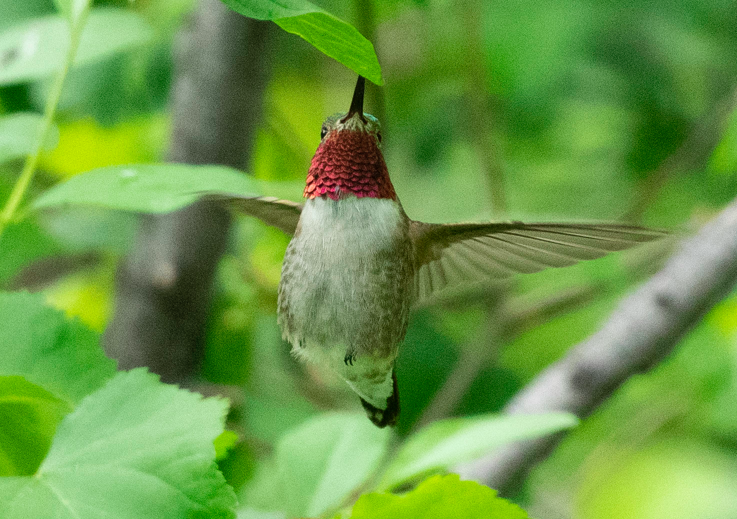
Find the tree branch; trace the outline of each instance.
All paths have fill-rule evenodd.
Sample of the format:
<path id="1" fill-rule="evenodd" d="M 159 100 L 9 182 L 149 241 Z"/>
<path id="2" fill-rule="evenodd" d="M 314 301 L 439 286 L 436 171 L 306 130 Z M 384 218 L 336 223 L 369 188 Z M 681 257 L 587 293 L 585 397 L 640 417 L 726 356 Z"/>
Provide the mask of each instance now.
<path id="1" fill-rule="evenodd" d="M 504 409 L 507 414 L 526 414 L 565 411 L 585 418 L 631 376 L 650 369 L 674 348 L 677 343 L 704 315 L 710 308 L 730 291 L 737 281 L 737 198 L 696 235 L 682 243 L 677 251 L 660 271 L 622 302 L 599 331 L 572 349 L 567 356 L 544 371 L 516 396 Z M 485 458 L 456 469 L 464 477 L 481 481 L 507 495 L 512 493 L 534 465 L 543 460 L 562 438 L 563 434 L 511 445 Z"/>
<path id="2" fill-rule="evenodd" d="M 506 213 L 508 209 L 507 191 L 501 145 L 494 131 L 497 121 L 497 110 L 494 104 L 494 100 L 486 87 L 487 81 L 487 69 L 484 62 L 483 23 L 483 1 L 475 0 L 467 0 L 463 8 L 466 39 L 465 43 L 467 54 L 467 90 L 468 116 L 467 121 L 470 136 L 488 185 L 492 216 L 497 217 Z"/>
<path id="3" fill-rule="evenodd" d="M 230 219 L 226 210 L 210 203 L 198 203 L 173 214 L 144 218 L 134 248 L 119 270 L 115 314 L 105 334 L 104 343 L 108 354 L 117 359 L 122 369 L 145 365 L 161 376 L 163 381 L 182 383 L 196 374 L 203 354 L 203 339 L 212 284 L 217 264 L 226 244 Z M 169 160 L 194 164 L 212 163 L 241 167 L 246 163 L 260 115 L 267 73 L 266 54 L 270 24 L 248 19 L 228 9 L 218 0 L 201 0 L 192 27 L 180 34 L 175 51 L 177 72 L 173 88 L 173 126 Z"/>

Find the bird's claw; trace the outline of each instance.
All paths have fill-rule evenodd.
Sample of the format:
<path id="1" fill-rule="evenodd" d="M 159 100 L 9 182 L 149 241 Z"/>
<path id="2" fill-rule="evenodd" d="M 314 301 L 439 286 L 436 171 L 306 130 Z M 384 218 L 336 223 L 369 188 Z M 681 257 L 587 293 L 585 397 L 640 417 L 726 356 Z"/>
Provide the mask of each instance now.
<path id="1" fill-rule="evenodd" d="M 355 358 L 355 354 L 351 352 L 347 352 L 344 358 L 344 361 L 345 365 L 349 365 L 353 366 Z"/>

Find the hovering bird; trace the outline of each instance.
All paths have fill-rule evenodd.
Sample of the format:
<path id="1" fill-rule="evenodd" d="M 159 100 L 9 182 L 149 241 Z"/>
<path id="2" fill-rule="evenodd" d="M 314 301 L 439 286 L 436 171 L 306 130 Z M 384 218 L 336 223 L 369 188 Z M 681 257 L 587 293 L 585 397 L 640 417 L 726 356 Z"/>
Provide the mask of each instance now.
<path id="1" fill-rule="evenodd" d="M 305 204 L 264 197 L 248 197 L 226 194 L 215 197 L 293 236 L 285 254 L 278 294 L 278 322 L 296 357 L 331 367 L 358 395 L 371 421 L 379 427 L 396 424 L 400 407 L 394 364 L 398 349 L 405 336 L 412 304 L 447 286 L 485 278 L 535 272 L 550 267 L 563 267 L 664 236 L 663 232 L 628 225 L 501 222 L 483 223 L 433 224 L 411 220 L 404 211 L 390 179 L 382 152 L 382 135 L 378 119 L 363 112 L 365 80 L 359 76 L 348 113 L 330 116 L 322 126 L 320 143 L 309 168 L 304 191 Z"/>

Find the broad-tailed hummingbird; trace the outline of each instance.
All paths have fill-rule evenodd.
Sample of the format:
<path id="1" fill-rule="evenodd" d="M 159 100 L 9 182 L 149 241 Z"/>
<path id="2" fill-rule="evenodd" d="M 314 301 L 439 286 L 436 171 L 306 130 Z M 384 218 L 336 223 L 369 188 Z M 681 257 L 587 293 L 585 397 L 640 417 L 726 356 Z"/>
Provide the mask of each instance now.
<path id="1" fill-rule="evenodd" d="M 363 112 L 365 79 L 359 76 L 348 113 L 331 116 L 322 125 L 321 140 L 307 173 L 303 204 L 263 197 L 219 196 L 247 214 L 253 215 L 293 236 L 285 254 L 278 294 L 278 322 L 296 357 L 331 367 L 358 395 L 371 421 L 379 427 L 395 424 L 399 413 L 399 398 L 394 363 L 407 329 L 411 305 L 442 288 L 466 281 L 534 272 L 550 267 L 563 267 L 661 237 L 664 232 L 620 224 L 580 224 L 503 222 L 489 223 L 430 224 L 412 220 L 404 212 L 390 179 L 382 152 L 382 135 L 378 119 Z"/>

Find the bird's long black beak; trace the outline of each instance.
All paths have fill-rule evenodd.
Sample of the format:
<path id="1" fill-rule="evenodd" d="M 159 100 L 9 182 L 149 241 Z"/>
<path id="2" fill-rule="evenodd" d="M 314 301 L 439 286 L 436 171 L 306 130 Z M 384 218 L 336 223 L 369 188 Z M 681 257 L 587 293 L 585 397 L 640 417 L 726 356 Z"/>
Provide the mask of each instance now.
<path id="1" fill-rule="evenodd" d="M 365 87 L 365 78 L 359 75 L 349 110 L 344 120 L 350 119 L 353 115 L 358 114 L 363 121 L 367 122 L 363 114 L 364 95 Z"/>

